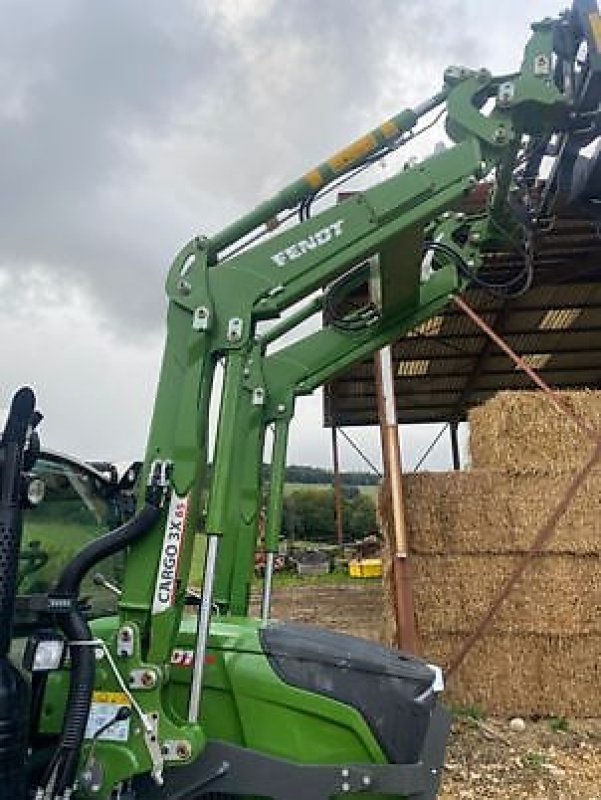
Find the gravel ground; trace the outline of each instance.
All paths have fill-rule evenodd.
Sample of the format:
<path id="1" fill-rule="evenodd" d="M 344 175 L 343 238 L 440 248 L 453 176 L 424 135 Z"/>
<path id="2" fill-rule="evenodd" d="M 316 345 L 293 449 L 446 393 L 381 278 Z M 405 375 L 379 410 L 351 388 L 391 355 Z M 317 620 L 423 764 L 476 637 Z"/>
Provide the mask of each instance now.
<path id="1" fill-rule="evenodd" d="M 547 721 L 526 721 L 524 731 L 513 731 L 507 720 L 481 720 L 463 716 L 456 720 L 448 747 L 443 784 L 439 800 L 558 800 L 601 800 L 601 720 Z"/>

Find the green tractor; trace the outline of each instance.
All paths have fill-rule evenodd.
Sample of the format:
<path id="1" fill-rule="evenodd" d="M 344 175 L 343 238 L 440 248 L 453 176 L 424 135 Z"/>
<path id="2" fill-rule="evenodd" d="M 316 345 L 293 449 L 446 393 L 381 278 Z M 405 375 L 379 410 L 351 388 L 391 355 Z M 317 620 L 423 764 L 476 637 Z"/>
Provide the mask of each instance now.
<path id="1" fill-rule="evenodd" d="M 37 430 L 41 419 L 32 390 L 24 387 L 15 394 L 0 444 L 0 793 L 1 800 L 196 800 L 204 796 L 318 800 L 353 794 L 434 800 L 440 783 L 450 718 L 440 703 L 440 670 L 413 656 L 333 632 L 273 621 L 270 617 L 271 582 L 281 523 L 288 431 L 297 399 L 442 311 L 454 295 L 473 285 L 509 297 L 526 291 L 534 275 L 530 257 L 512 279 L 500 282 L 485 264 L 486 253 L 516 240 L 528 241 L 540 220 L 573 210 L 598 216 L 598 163 L 580 152 L 598 138 L 600 128 L 601 20 L 594 0 L 575 0 L 570 12 L 535 24 L 519 72 L 502 76 L 461 67 L 448 68 L 441 89 L 429 100 L 382 123 L 212 238 L 196 237 L 177 254 L 167 278 L 167 338 L 145 457 L 139 474 L 119 479 L 109 470 L 41 454 Z M 442 109 L 453 146 L 338 204 L 313 214 L 313 202 L 344 178 L 399 147 L 420 132 L 419 120 Z M 264 539 L 267 553 L 261 619 L 249 616 L 249 598 L 263 494 L 262 471 L 266 441 L 270 444 L 270 476 Z M 209 459 L 208 437 L 211 396 L 219 363 L 224 365 L 214 451 Z M 482 181 L 491 188 L 488 210 L 467 214 L 459 209 L 462 200 Z M 188 589 L 193 550 L 205 561 L 199 596 Z M 538 182 L 542 161 L 553 160 L 542 193 Z M 309 334 L 300 325 L 312 317 L 318 321 Z"/>

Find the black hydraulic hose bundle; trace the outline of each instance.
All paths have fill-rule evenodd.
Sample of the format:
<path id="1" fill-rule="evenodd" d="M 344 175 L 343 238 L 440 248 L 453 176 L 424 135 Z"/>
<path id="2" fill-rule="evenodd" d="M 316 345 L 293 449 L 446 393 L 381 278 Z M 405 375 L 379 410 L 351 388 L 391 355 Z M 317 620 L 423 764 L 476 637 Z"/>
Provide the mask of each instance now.
<path id="1" fill-rule="evenodd" d="M 61 738 L 54 757 L 48 766 L 43 783 L 46 787 L 51 786 L 53 796 L 60 797 L 73 785 L 81 745 L 83 741 L 89 713 L 95 674 L 95 653 L 93 645 L 81 644 L 92 641 L 92 633 L 78 602 L 81 583 L 86 574 L 100 561 L 122 550 L 143 536 L 158 519 L 160 512 L 158 507 L 147 503 L 136 516 L 120 527 L 91 542 L 78 553 L 64 569 L 52 595 L 70 600 L 71 606 L 67 614 L 59 616 L 59 623 L 68 641 L 74 643 L 70 650 L 71 656 L 70 685 Z"/>
<path id="2" fill-rule="evenodd" d="M 477 287 L 482 289 L 495 296 L 505 299 L 510 299 L 521 296 L 530 288 L 533 278 L 533 268 L 532 259 L 527 252 L 525 267 L 515 276 L 507 281 L 497 283 L 482 279 L 470 267 L 460 252 L 444 242 L 428 241 L 424 248 L 424 254 L 430 251 L 442 253 L 453 261 L 464 278 Z M 518 288 L 514 287 L 519 284 Z"/>

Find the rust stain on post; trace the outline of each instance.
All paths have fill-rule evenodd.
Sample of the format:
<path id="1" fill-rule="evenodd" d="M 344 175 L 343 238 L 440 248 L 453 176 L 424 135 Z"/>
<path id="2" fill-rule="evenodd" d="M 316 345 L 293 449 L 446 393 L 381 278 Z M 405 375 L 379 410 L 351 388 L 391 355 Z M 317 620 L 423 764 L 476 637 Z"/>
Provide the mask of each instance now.
<path id="1" fill-rule="evenodd" d="M 397 420 L 392 351 L 390 346 L 374 355 L 374 364 L 383 458 L 385 493 L 388 499 L 386 511 L 390 512 L 394 542 L 393 568 L 395 592 L 395 604 L 397 639 L 399 648 L 411 653 L 416 653 L 418 648 L 410 570 L 408 555 L 408 546 L 402 492 L 402 471 L 400 441 Z"/>
<path id="2" fill-rule="evenodd" d="M 334 424 L 331 429 L 332 433 L 332 449 L 335 507 L 335 512 L 337 539 L 338 546 L 341 552 L 343 548 L 343 516 L 342 493 L 339 465 L 339 458 L 337 436 L 337 428 Z"/>

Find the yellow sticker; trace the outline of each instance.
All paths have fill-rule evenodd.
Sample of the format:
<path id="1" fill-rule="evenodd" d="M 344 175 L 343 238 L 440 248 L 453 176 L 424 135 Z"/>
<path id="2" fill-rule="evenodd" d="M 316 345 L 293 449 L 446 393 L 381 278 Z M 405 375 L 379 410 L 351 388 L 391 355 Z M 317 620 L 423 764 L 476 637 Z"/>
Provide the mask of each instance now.
<path id="1" fill-rule="evenodd" d="M 601 52 L 601 18 L 598 12 L 594 12 L 589 15 L 589 21 L 595 41 L 597 48 L 597 50 Z"/>
<path id="2" fill-rule="evenodd" d="M 113 692 L 93 691 L 92 701 L 95 703 L 99 703 L 112 704 L 122 706 L 130 706 L 130 701 L 126 694 L 122 692 Z"/>
<path id="3" fill-rule="evenodd" d="M 350 165 L 369 154 L 377 148 L 377 139 L 371 134 L 362 137 L 330 158 L 327 163 L 334 172 L 340 172 L 346 169 Z"/>
<path id="4" fill-rule="evenodd" d="M 304 176 L 305 181 L 314 189 L 318 189 L 322 187 L 324 183 L 324 181 L 318 169 L 313 169 Z"/>
<path id="5" fill-rule="evenodd" d="M 396 123 L 392 120 L 388 120 L 380 126 L 380 130 L 385 137 L 388 138 L 394 137 L 400 133 L 399 129 Z"/>

